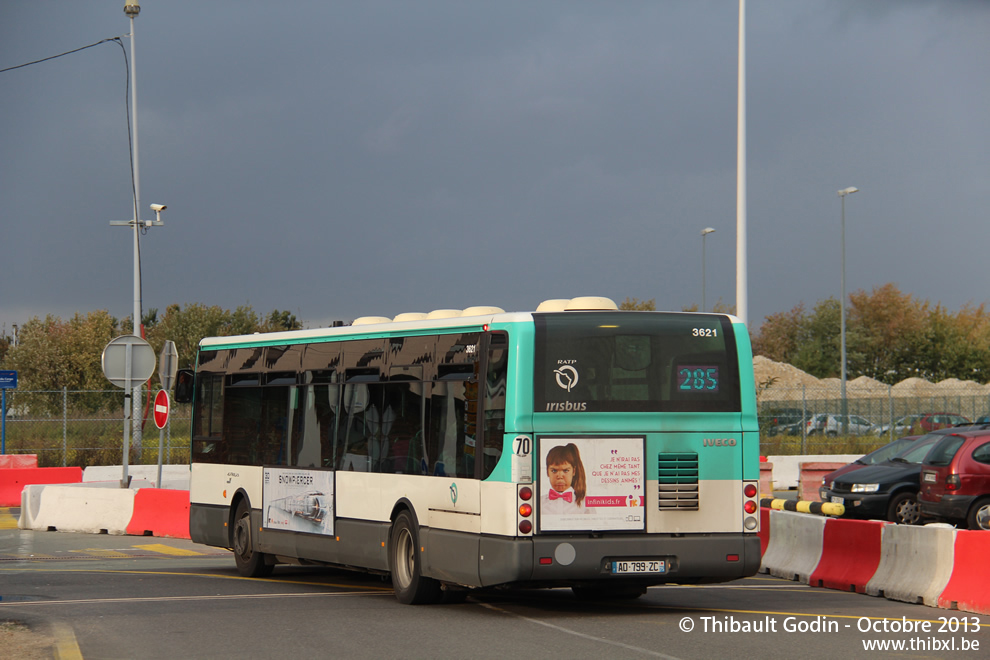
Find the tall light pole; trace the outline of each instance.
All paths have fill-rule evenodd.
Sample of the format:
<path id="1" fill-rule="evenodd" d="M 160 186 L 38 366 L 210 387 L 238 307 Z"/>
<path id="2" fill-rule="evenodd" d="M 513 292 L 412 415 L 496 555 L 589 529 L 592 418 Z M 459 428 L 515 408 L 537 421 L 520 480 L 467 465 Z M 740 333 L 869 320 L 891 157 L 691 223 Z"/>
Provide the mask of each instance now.
<path id="1" fill-rule="evenodd" d="M 737 270 L 736 275 L 736 316 L 748 327 L 748 302 L 746 188 L 746 122 L 745 41 L 745 0 L 739 0 L 739 15 L 737 91 L 737 222 L 736 255 Z"/>
<path id="2" fill-rule="evenodd" d="M 845 265 L 846 261 L 845 248 L 845 213 L 844 209 L 845 199 L 848 195 L 859 191 L 857 187 L 850 187 L 837 191 L 841 201 L 841 283 L 840 316 L 841 374 L 840 382 L 841 410 L 841 422 L 843 435 L 848 435 L 848 405 L 846 388 L 847 382 L 846 324 L 845 317 L 846 292 L 845 275 Z"/>
<path id="3" fill-rule="evenodd" d="M 702 241 L 702 269 L 703 273 L 702 282 L 702 312 L 707 312 L 706 299 L 706 248 L 705 246 L 706 236 L 711 233 L 715 232 L 715 228 L 707 227 L 701 231 Z"/>
<path id="4" fill-rule="evenodd" d="M 135 19 L 140 12 L 139 0 L 125 0 L 124 12 L 130 19 L 130 77 L 131 99 L 131 135 L 133 199 L 133 219 L 129 221 L 110 221 L 111 226 L 133 226 L 133 334 L 138 337 L 142 337 L 142 299 L 140 253 L 140 232 L 152 226 L 159 226 L 163 225 L 158 210 L 155 221 L 141 221 L 140 216 L 140 191 L 138 129 L 135 40 Z M 141 446 L 141 396 L 142 386 L 139 385 L 132 390 L 132 445 Z M 160 207 L 159 211 L 165 208 L 160 205 L 151 205 Z"/>

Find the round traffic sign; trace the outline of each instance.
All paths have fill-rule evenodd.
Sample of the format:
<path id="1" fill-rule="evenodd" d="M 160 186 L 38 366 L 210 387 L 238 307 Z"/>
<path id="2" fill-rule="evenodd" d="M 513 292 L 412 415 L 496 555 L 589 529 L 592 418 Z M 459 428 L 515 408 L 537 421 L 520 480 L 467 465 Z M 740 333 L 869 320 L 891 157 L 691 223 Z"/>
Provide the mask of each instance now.
<path id="1" fill-rule="evenodd" d="M 150 378 L 154 374 L 156 363 L 156 356 L 149 343 L 140 337 L 129 335 L 124 335 L 111 340 L 104 349 L 101 359 L 104 374 L 110 382 L 119 387 L 130 389 L 136 387 Z"/>
<path id="2" fill-rule="evenodd" d="M 154 405 L 154 420 L 156 425 L 159 429 L 163 429 L 166 425 L 168 421 L 170 405 L 167 390 L 159 390 L 155 398 Z"/>

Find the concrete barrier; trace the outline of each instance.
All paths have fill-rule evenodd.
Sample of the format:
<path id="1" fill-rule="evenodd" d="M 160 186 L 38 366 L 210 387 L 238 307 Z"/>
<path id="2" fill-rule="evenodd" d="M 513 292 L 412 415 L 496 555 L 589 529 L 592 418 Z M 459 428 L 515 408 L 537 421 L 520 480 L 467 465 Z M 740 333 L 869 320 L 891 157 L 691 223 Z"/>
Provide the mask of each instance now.
<path id="1" fill-rule="evenodd" d="M 190 465 L 162 465 L 162 485 L 157 484 L 158 470 L 158 465 L 134 465 L 128 467 L 128 476 L 132 479 L 131 484 L 132 488 L 137 481 L 145 482 L 152 487 L 159 487 L 178 490 L 189 490 L 190 474 Z M 83 472 L 82 482 L 120 482 L 123 475 L 123 466 L 89 466 Z"/>
<path id="2" fill-rule="evenodd" d="M 173 490 L 144 488 L 136 491 L 133 503 L 133 512 L 132 517 L 126 528 L 127 534 L 190 539 L 189 520 L 190 501 L 188 490 Z"/>
<path id="3" fill-rule="evenodd" d="M 874 576 L 866 585 L 866 594 L 911 603 L 922 603 L 935 607 L 953 572 L 954 556 L 953 549 L 956 531 L 952 526 L 942 524 L 928 525 L 922 527 L 890 524 L 883 527 L 881 542 L 881 561 Z"/>
<path id="4" fill-rule="evenodd" d="M 820 501 L 819 492 L 824 476 L 846 465 L 848 463 L 830 462 L 803 462 L 799 463 L 799 498 L 804 501 Z"/>
<path id="5" fill-rule="evenodd" d="M 981 530 L 969 531 L 956 531 L 954 547 L 953 570 L 950 578 L 937 600 L 938 607 L 990 615 L 990 554 L 990 533 Z"/>
<path id="6" fill-rule="evenodd" d="M 826 523 L 823 536 L 822 554 L 817 566 L 810 576 L 809 585 L 860 593 L 865 593 L 867 583 L 875 574 L 881 559 L 881 545 L 882 529 L 887 523 L 876 521 L 865 521 L 841 519 L 829 519 Z"/>
<path id="7" fill-rule="evenodd" d="M 862 453 L 853 455 L 773 455 L 767 457 L 768 461 L 774 465 L 774 487 L 779 490 L 798 489 L 800 473 L 799 464 L 803 462 L 839 462 L 844 465 L 862 457 Z"/>
<path id="8" fill-rule="evenodd" d="M 767 462 L 760 462 L 759 492 L 761 497 L 773 497 L 773 490 L 774 486 L 773 475 L 773 463 Z"/>
<path id="9" fill-rule="evenodd" d="M 50 468 L 12 468 L 0 470 L 0 506 L 13 507 L 19 506 L 21 502 L 21 491 L 26 485 L 41 484 L 52 484 L 77 483 L 81 481 L 82 475 L 82 469 L 78 467 L 54 467 Z"/>
<path id="10" fill-rule="evenodd" d="M 33 454 L 0 454 L 0 469 L 19 468 L 37 468 L 37 455 Z"/>
<path id="11" fill-rule="evenodd" d="M 132 517 L 135 490 L 107 487 L 80 488 L 58 485 L 33 486 L 31 491 L 23 495 L 21 502 L 22 509 L 19 527 L 23 529 L 93 533 L 124 534 Z"/>
<path id="12" fill-rule="evenodd" d="M 763 557 L 761 570 L 775 576 L 807 583 L 811 574 L 818 564 L 822 551 L 822 541 L 826 519 L 822 517 L 785 511 L 771 510 L 770 515 L 770 536 L 766 552 Z"/>

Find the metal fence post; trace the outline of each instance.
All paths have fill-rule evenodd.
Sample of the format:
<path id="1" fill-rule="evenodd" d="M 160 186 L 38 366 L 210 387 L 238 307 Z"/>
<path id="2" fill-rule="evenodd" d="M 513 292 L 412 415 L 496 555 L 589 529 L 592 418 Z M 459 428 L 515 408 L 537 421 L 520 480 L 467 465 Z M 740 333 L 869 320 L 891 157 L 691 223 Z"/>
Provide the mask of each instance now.
<path id="1" fill-rule="evenodd" d="M 807 434 L 807 421 L 808 415 L 806 391 L 806 384 L 802 383 L 802 410 L 801 433 L 802 437 L 801 444 L 801 455 L 805 454 Z"/>
<path id="2" fill-rule="evenodd" d="M 67 386 L 63 386 L 63 435 L 62 452 L 63 456 L 62 461 L 62 466 L 67 467 Z"/>

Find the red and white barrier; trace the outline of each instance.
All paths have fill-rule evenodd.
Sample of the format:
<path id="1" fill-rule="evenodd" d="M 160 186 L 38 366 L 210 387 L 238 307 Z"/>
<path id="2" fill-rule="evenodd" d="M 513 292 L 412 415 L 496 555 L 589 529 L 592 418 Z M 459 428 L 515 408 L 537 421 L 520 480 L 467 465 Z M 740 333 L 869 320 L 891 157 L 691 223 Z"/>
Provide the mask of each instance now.
<path id="1" fill-rule="evenodd" d="M 37 454 L 0 454 L 0 469 L 21 468 L 37 468 Z"/>
<path id="2" fill-rule="evenodd" d="M 24 529 L 94 533 L 146 535 L 189 539 L 189 491 L 181 490 L 121 488 L 94 484 L 83 485 L 29 485 L 23 489 L 18 527 Z"/>
<path id="3" fill-rule="evenodd" d="M 988 591 L 990 591 L 990 562 L 986 561 L 990 553 L 990 532 L 982 531 L 963 531 L 956 532 L 954 545 L 953 568 L 949 581 L 938 597 L 937 604 L 939 608 L 956 609 L 990 615 L 990 602 L 988 602 Z"/>
<path id="4" fill-rule="evenodd" d="M 877 521 L 866 521 L 842 519 L 828 519 L 825 525 L 821 558 L 809 579 L 809 585 L 814 586 L 865 593 L 867 584 L 876 572 L 881 560 L 881 536 L 883 527 L 888 523 Z"/>
<path id="5" fill-rule="evenodd" d="M 770 525 L 763 525 L 770 531 L 761 571 L 822 587 L 854 591 L 896 600 L 990 615 L 990 565 L 985 561 L 990 554 L 990 533 L 979 531 L 958 531 L 947 525 L 906 526 L 880 522 L 822 518 L 813 515 L 774 510 L 768 510 Z M 816 537 L 818 525 L 822 525 L 822 533 Z"/>
<path id="6" fill-rule="evenodd" d="M 34 468 L 25 467 L 23 468 L 8 468 L 0 470 L 0 506 L 9 507 L 18 507 L 21 502 L 21 492 L 25 486 L 39 484 L 68 484 L 82 482 L 82 467 L 62 467 Z"/>

